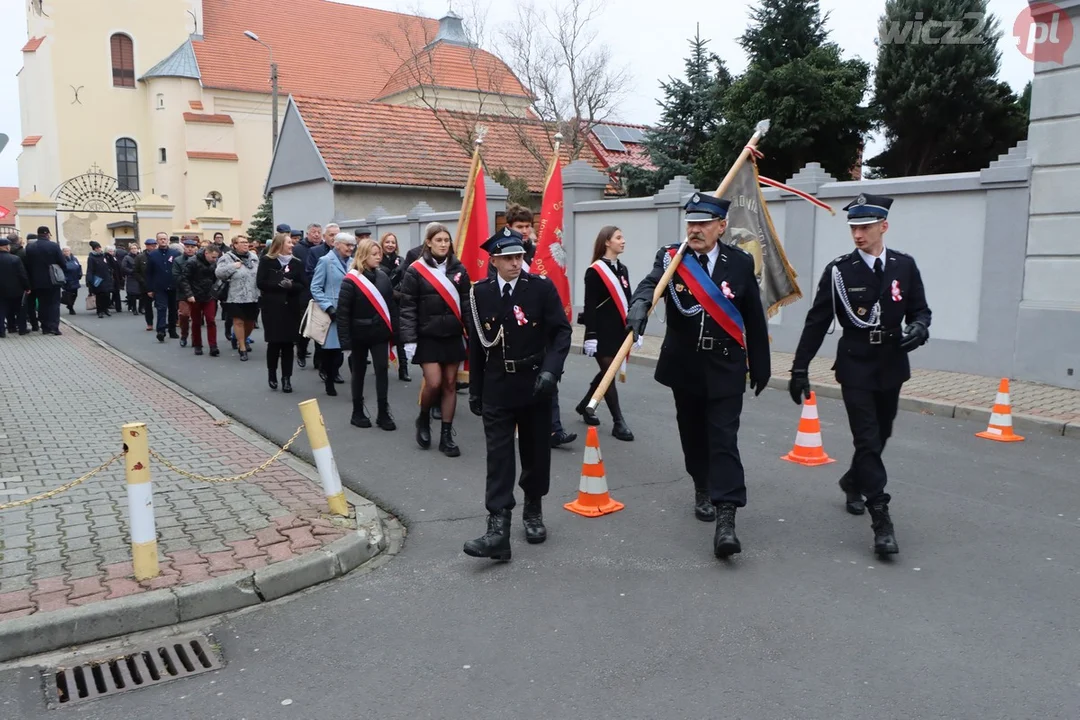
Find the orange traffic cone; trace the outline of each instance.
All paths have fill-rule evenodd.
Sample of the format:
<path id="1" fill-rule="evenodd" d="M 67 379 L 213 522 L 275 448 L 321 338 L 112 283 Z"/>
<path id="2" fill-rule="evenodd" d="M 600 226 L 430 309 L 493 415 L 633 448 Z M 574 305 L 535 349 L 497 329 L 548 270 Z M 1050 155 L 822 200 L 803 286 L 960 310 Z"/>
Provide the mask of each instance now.
<path id="1" fill-rule="evenodd" d="M 622 510 L 625 504 L 612 499 L 609 494 L 604 466 L 600 450 L 598 435 L 596 427 L 589 427 L 587 435 L 584 459 L 577 500 L 563 505 L 567 510 L 588 517 L 597 517 Z"/>
<path id="2" fill-rule="evenodd" d="M 1023 441 L 1024 437 L 1015 434 L 1012 427 L 1011 402 L 1009 392 L 1009 382 L 1007 378 L 1001 378 L 996 398 L 989 421 L 987 430 L 975 434 L 979 437 L 1001 442 L 1014 442 Z"/>
<path id="3" fill-rule="evenodd" d="M 816 394 L 811 390 L 810 398 L 804 402 L 794 447 L 788 454 L 784 455 L 782 459 L 795 463 L 807 466 L 816 466 L 836 462 L 824 452 L 816 401 Z"/>

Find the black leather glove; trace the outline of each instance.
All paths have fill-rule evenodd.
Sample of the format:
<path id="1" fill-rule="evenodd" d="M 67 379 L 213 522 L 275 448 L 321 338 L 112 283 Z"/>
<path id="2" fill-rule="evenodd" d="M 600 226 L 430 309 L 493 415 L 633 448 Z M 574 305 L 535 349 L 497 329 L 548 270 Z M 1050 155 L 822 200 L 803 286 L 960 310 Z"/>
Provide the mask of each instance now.
<path id="1" fill-rule="evenodd" d="M 758 397 L 767 386 L 769 381 L 769 377 L 761 378 L 750 377 L 750 388 L 755 390 L 754 395 Z"/>
<path id="2" fill-rule="evenodd" d="M 795 404 L 801 404 L 803 398 L 809 399 L 811 391 L 807 370 L 793 370 L 791 372 L 791 378 L 789 381 L 789 392 L 792 399 Z"/>
<path id="3" fill-rule="evenodd" d="M 633 332 L 635 342 L 645 331 L 648 317 L 649 303 L 645 300 L 639 299 L 632 304 L 627 314 L 627 322 L 626 329 Z"/>
<path id="4" fill-rule="evenodd" d="M 478 396 L 469 396 L 469 408 L 472 413 L 477 416 L 482 416 L 482 399 Z"/>
<path id="5" fill-rule="evenodd" d="M 279 282 L 279 286 L 287 290 L 293 288 L 293 280 L 285 278 Z"/>
<path id="6" fill-rule="evenodd" d="M 326 312 L 332 322 L 336 322 L 336 307 L 332 306 L 326 310 Z"/>
<path id="7" fill-rule="evenodd" d="M 928 340 L 929 336 L 928 329 L 921 322 L 914 322 L 906 328 L 900 343 L 900 348 L 906 352 L 910 352 L 922 345 Z"/>
<path id="8" fill-rule="evenodd" d="M 538 376 L 534 388 L 534 395 L 552 395 L 557 389 L 557 379 L 550 371 L 542 371 Z"/>

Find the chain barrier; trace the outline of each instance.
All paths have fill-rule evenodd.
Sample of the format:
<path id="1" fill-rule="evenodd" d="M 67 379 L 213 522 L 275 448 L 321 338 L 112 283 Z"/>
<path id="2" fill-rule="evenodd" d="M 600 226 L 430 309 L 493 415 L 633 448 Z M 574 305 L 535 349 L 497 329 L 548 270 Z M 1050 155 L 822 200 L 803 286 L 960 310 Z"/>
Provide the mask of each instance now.
<path id="1" fill-rule="evenodd" d="M 74 487 L 87 480 L 110 466 L 118 460 L 124 457 L 125 452 L 121 451 L 99 466 L 73 481 L 52 490 L 27 498 L 15 501 L 0 504 L 0 510 L 5 510 L 31 504 L 34 502 L 50 498 Z"/>
<path id="2" fill-rule="evenodd" d="M 234 476 L 213 478 L 201 475 L 184 470 L 171 463 L 151 448 L 149 452 L 150 456 L 167 468 L 177 474 L 192 480 L 210 483 L 219 483 L 243 480 L 251 477 L 267 468 L 283 454 L 288 451 L 288 449 L 304 430 L 305 426 L 301 424 L 289 440 L 266 462 L 252 470 L 242 474 Z"/>

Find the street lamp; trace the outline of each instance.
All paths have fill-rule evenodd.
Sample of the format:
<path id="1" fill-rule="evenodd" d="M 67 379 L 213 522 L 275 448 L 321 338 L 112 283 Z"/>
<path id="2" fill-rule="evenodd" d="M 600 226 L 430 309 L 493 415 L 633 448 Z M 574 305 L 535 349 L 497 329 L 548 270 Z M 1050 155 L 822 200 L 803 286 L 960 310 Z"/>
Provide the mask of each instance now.
<path id="1" fill-rule="evenodd" d="M 273 147 L 275 150 L 278 136 L 278 77 L 277 66 L 273 59 L 273 55 L 271 47 L 260 40 L 258 36 L 253 32 L 247 29 L 243 34 L 250 39 L 262 45 L 269 51 L 270 59 L 272 91 L 272 139 Z"/>

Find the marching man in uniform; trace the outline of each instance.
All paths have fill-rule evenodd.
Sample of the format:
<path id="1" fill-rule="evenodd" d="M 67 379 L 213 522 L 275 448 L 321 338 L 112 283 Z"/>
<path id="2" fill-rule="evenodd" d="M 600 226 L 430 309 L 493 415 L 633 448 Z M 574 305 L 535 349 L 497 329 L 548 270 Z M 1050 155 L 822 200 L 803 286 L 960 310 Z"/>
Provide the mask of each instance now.
<path id="1" fill-rule="evenodd" d="M 731 202 L 698 192 L 685 205 L 688 247 L 665 294 L 667 330 L 655 371 L 656 381 L 672 389 L 686 469 L 695 484 L 695 515 L 704 522 L 715 520 L 714 553 L 719 559 L 742 551 L 735 530 L 735 510 L 746 505 L 746 487 L 737 438 L 749 366 L 750 386 L 758 396 L 766 386 L 772 372 L 767 323 L 750 253 L 719 241 L 727 227 L 726 215 Z M 627 316 L 627 329 L 633 331 L 636 339 L 644 333 L 654 290 L 680 245 L 670 245 L 659 249 L 651 273 L 636 287 Z"/>
<path id="2" fill-rule="evenodd" d="M 888 215 L 893 199 L 864 193 L 845 207 L 856 250 L 832 261 L 825 267 L 794 358 L 788 389 L 796 405 L 810 397 L 809 364 L 820 347 L 835 315 L 843 329 L 833 369 L 841 390 L 854 442 L 854 454 L 849 469 L 839 481 L 849 513 L 859 515 L 869 508 L 874 534 L 874 551 L 881 556 L 899 552 L 888 507 L 891 497 L 885 490 L 887 477 L 881 454 L 891 434 L 902 384 L 911 377 L 908 353 L 928 341 L 931 316 L 919 270 L 913 257 L 884 246 L 883 236 L 888 229 Z M 901 332 L 901 321 L 908 324 Z"/>
<path id="3" fill-rule="evenodd" d="M 523 521 L 526 539 L 530 544 L 543 543 L 548 533 L 542 519 L 542 498 L 549 492 L 551 447 L 550 437 L 552 396 L 556 391 L 571 344 L 572 332 L 555 285 L 547 278 L 521 271 L 526 251 L 522 235 L 507 226 L 483 244 L 497 273 L 472 285 L 472 321 L 470 328 L 470 367 L 469 406 L 472 413 L 483 418 L 487 453 L 485 505 L 489 515 L 486 535 L 465 543 L 463 552 L 473 557 L 507 560 L 511 559 L 510 534 L 515 482 L 514 435 L 517 427 L 522 470 L 519 483 L 524 493 Z"/>

